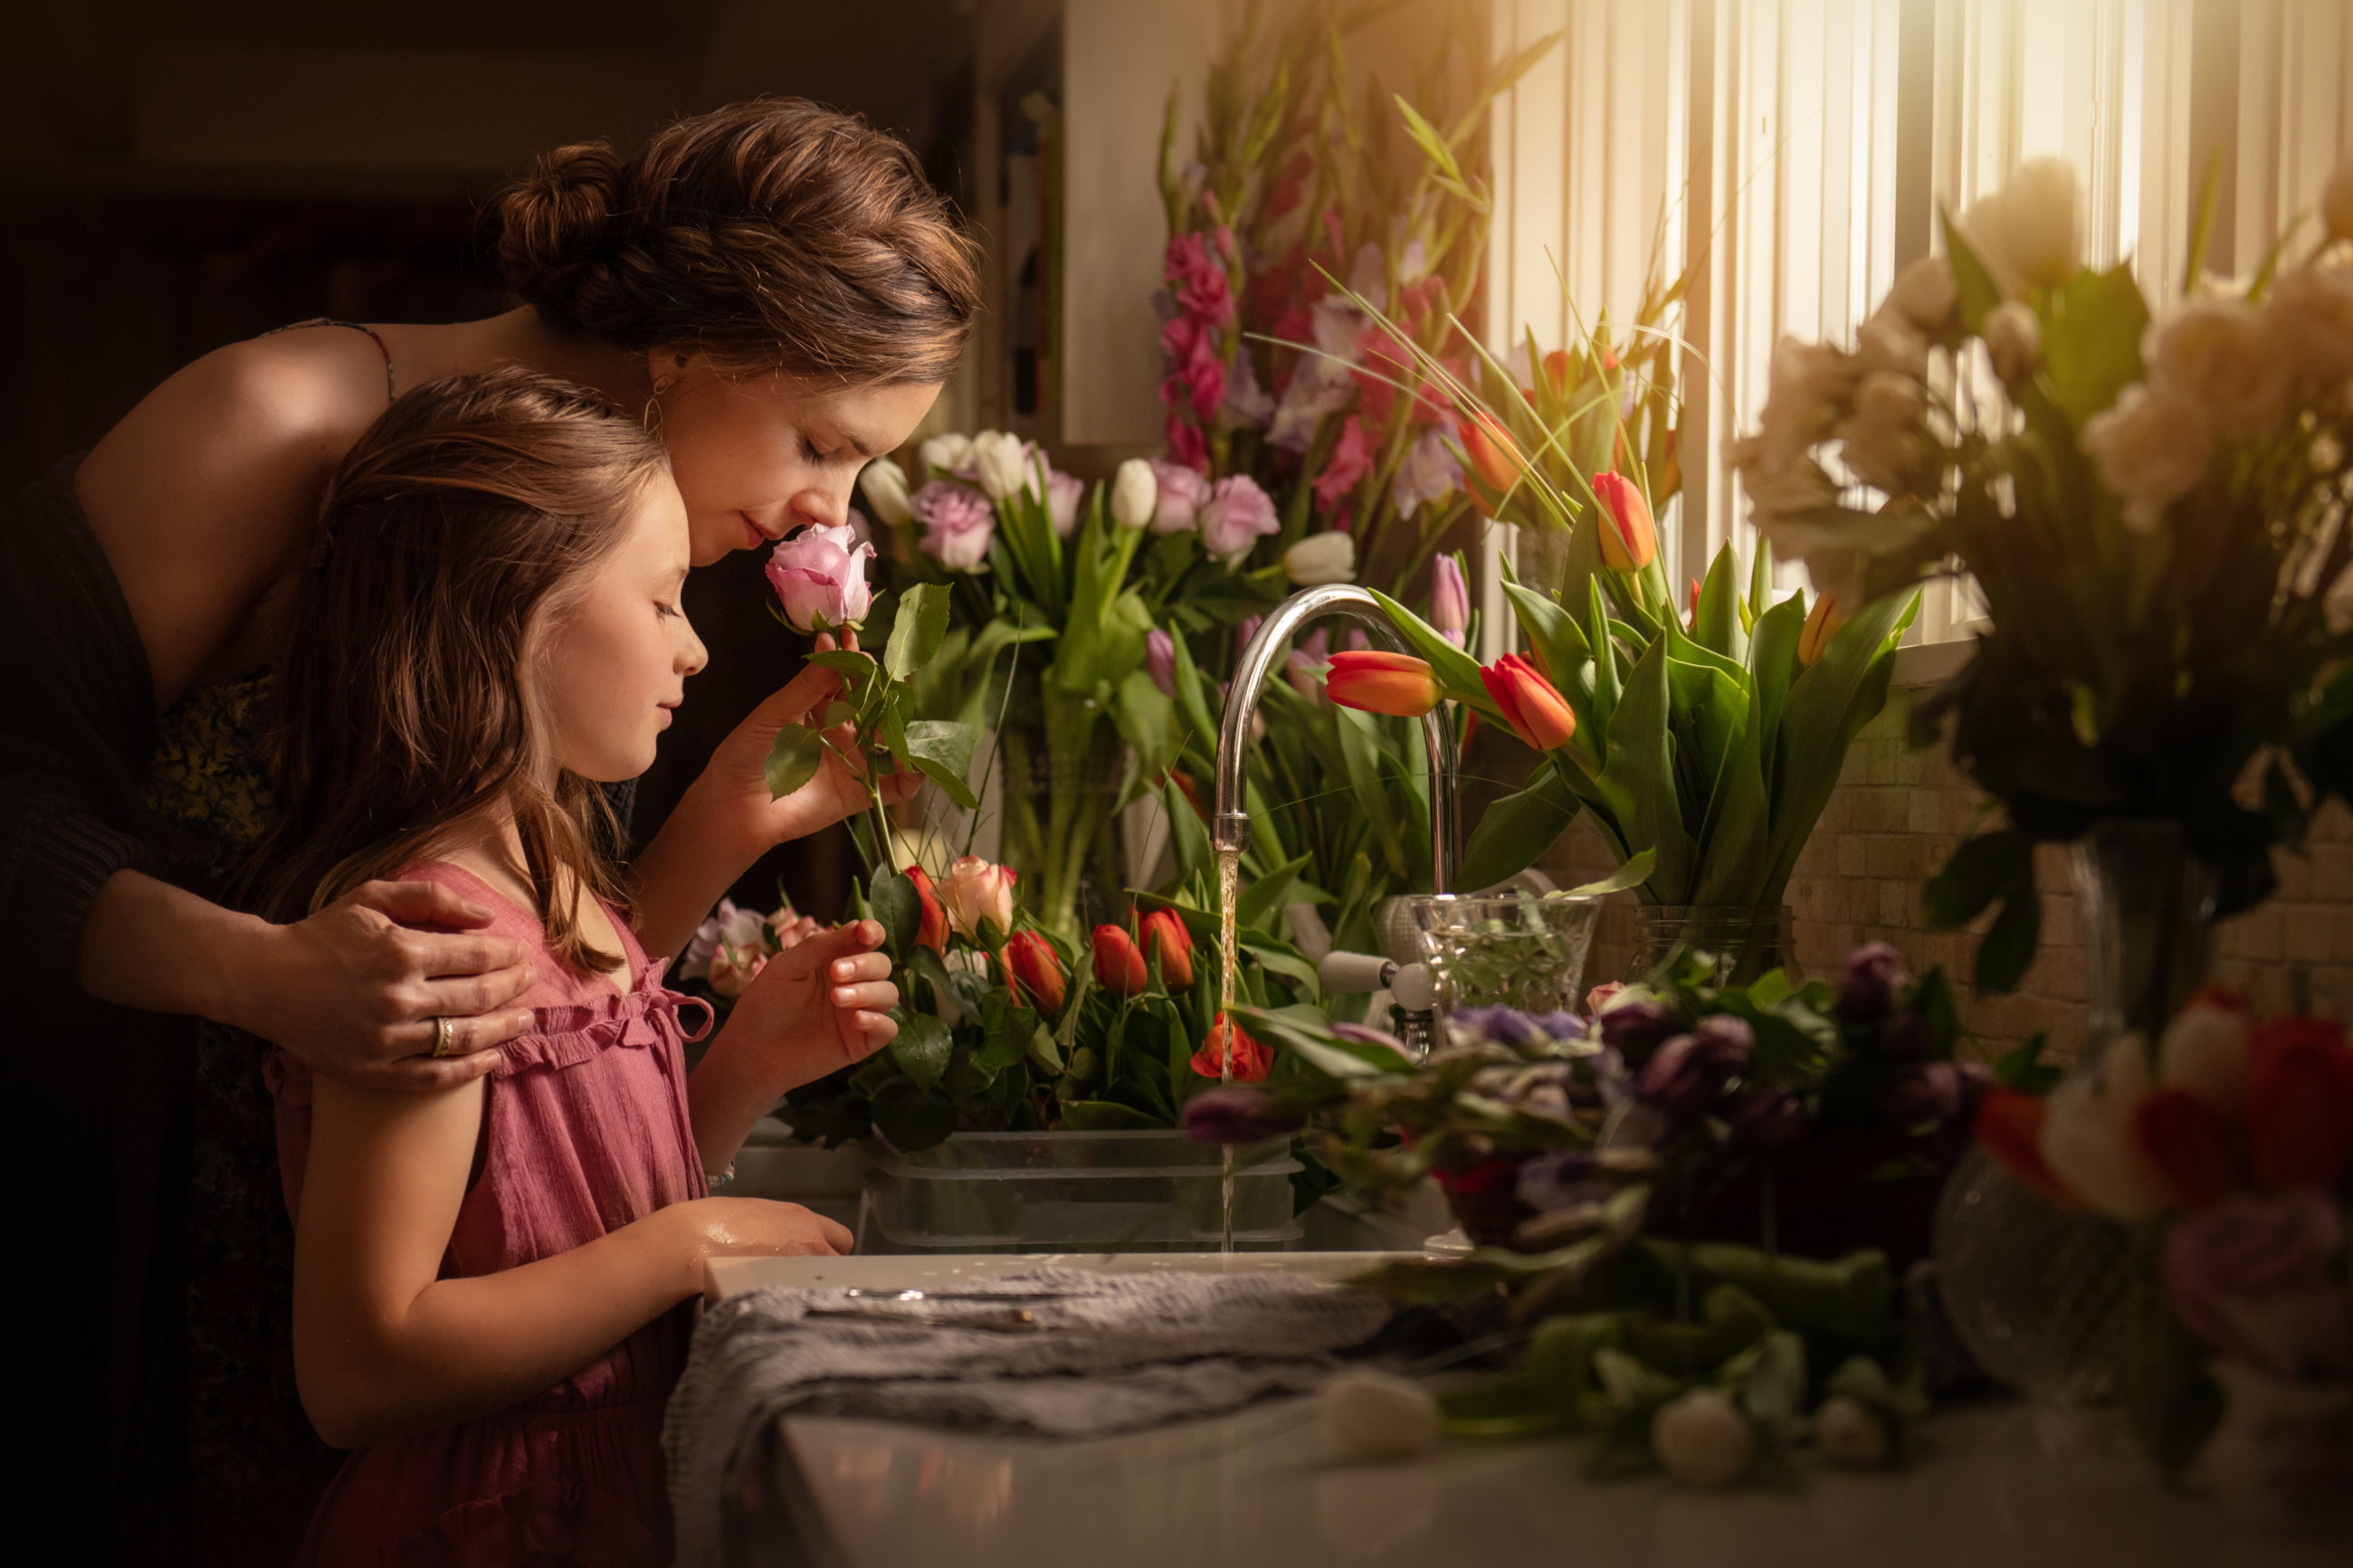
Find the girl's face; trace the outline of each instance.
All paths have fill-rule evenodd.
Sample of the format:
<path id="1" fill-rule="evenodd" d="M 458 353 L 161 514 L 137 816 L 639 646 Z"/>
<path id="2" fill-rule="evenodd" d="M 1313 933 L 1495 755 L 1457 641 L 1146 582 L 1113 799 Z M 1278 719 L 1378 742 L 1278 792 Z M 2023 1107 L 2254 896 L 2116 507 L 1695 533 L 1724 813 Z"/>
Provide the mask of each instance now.
<path id="1" fill-rule="evenodd" d="M 661 432 L 691 530 L 692 564 L 706 565 L 738 549 L 764 547 L 803 523 L 842 524 L 856 479 L 866 463 L 903 445 L 939 395 L 938 384 L 898 382 L 845 391 L 812 392 L 804 384 L 781 375 L 745 378 L 714 369 L 704 355 L 656 354 L 653 361 Z"/>
<path id="2" fill-rule="evenodd" d="M 652 765 L 658 739 L 682 697 L 682 682 L 707 663 L 707 653 L 681 611 L 680 592 L 691 561 L 688 515 L 675 482 L 659 472 L 647 483 L 626 525 L 623 538 L 592 572 L 578 599 L 557 614 L 543 641 L 535 679 L 554 763 L 592 782 L 614 782 L 637 777 Z"/>

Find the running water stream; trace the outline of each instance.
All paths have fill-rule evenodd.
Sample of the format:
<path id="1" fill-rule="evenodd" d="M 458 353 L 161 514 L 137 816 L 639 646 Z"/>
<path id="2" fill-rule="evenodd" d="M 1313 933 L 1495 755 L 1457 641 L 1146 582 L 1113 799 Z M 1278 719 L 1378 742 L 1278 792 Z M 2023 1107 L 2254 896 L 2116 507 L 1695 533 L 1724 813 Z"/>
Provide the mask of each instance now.
<path id="1" fill-rule="evenodd" d="M 1224 1023 L 1219 1053 L 1219 1084 L 1230 1084 L 1235 1028 L 1230 1011 L 1234 1007 L 1238 965 L 1236 904 L 1238 893 L 1240 849 L 1218 850 L 1220 932 L 1219 955 L 1220 965 L 1219 1017 Z M 1233 1143 L 1221 1143 L 1220 1253 L 1229 1256 L 1233 1252 L 1233 1221 L 1235 1193 L 1235 1158 Z"/>

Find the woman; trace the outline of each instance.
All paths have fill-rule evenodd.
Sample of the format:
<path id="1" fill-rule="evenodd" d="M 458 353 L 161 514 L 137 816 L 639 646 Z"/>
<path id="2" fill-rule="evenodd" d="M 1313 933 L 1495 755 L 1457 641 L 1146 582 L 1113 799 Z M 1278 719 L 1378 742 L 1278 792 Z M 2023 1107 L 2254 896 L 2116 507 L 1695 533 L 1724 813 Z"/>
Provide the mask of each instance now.
<path id="1" fill-rule="evenodd" d="M 13 975 L 43 1037 L 79 1047 L 40 1052 L 34 1188 L 50 1256 L 88 1258 L 89 1307 L 62 1323 L 61 1453 L 82 1477 L 111 1478 L 102 1520 L 135 1537 L 177 1456 L 178 1243 L 192 1243 L 190 1407 L 202 1512 L 237 1529 L 308 1513 L 285 1342 L 282 1298 L 291 1246 L 274 1207 L 268 1113 L 253 1041 L 216 1026 L 175 1036 L 152 1015 L 192 1015 L 273 1042 L 311 1068 L 368 1085 L 440 1089 L 488 1070 L 530 1015 L 512 1005 L 530 981 L 518 943 L 480 932 L 490 912 L 431 884 L 369 883 L 302 921 L 272 925 L 216 901 L 225 877 L 269 816 L 252 717 L 293 615 L 325 479 L 401 386 L 512 363 L 586 386 L 660 434 L 686 507 L 696 564 L 842 516 L 859 468 L 908 437 L 953 368 L 977 307 L 974 254 L 903 144 L 802 100 L 758 100 L 672 125 L 626 163 L 600 144 L 559 150 L 501 201 L 501 267 L 521 306 L 487 321 L 439 326 L 312 324 L 216 351 L 153 391 L 83 459 L 27 489 L 0 527 L 0 660 L 13 689 L 0 710 L 0 910 Z M 653 955 L 674 953 L 720 892 L 767 847 L 828 825 L 862 802 L 864 786 L 837 764 L 786 801 L 768 800 L 761 763 L 777 728 L 824 710 L 832 681 L 807 671 L 726 740 L 659 836 L 636 854 L 638 939 Z M 195 1132 L 171 1080 L 195 1072 Z M 192 1184 L 169 1155 L 175 1137 L 194 1142 Z M 155 1546 L 129 1538 L 117 1550 L 148 1560 Z"/>

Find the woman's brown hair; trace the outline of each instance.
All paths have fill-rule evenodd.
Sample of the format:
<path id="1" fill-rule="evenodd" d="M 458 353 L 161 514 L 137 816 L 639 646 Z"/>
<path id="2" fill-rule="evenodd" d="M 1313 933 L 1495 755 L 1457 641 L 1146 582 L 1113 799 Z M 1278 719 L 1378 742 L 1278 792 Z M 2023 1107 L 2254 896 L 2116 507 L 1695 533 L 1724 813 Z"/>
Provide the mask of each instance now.
<path id="1" fill-rule="evenodd" d="M 671 123 L 626 162 L 603 142 L 565 147 L 541 157 L 534 174 L 501 195 L 500 259 L 508 288 L 555 326 L 625 349 L 705 352 L 725 367 L 753 374 L 782 373 L 839 385 L 944 381 L 953 372 L 979 306 L 976 252 L 905 144 L 857 119 L 796 98 L 763 98 Z"/>
<path id="2" fill-rule="evenodd" d="M 250 865 L 259 905 L 274 919 L 296 920 L 431 851 L 466 824 L 511 809 L 552 949 L 577 968 L 612 969 L 620 959 L 588 947 L 573 916 L 574 886 L 623 905 L 621 876 L 598 845 L 617 837 L 602 792 L 584 778 L 549 770 L 532 689 L 544 628 L 623 536 L 636 501 L 667 461 L 657 440 L 587 392 L 539 373 L 506 369 L 428 382 L 403 395 L 362 437 L 332 476 L 322 507 L 322 563 L 308 588 L 272 696 L 273 781 L 280 811 Z"/>

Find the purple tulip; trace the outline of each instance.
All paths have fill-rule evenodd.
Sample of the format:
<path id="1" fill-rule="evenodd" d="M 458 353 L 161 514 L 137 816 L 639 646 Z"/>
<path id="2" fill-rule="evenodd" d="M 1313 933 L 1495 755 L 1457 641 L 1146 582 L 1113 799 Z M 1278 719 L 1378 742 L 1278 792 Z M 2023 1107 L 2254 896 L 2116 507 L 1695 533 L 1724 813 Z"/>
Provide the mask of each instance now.
<path id="1" fill-rule="evenodd" d="M 1683 1028 L 1682 1019 L 1672 1011 L 1656 1001 L 1632 1001 L 1611 1005 L 1596 1019 L 1602 1041 L 1630 1062 L 1640 1061 Z"/>
<path id="2" fill-rule="evenodd" d="M 1304 1116 L 1261 1089 L 1235 1085 L 1205 1089 L 1184 1105 L 1183 1121 L 1187 1138 L 1194 1142 L 1231 1145 L 1256 1143 L 1293 1135 L 1306 1124 Z"/>
<path id="3" fill-rule="evenodd" d="M 1895 992 L 1904 973 L 1904 957 L 1895 948 L 1883 942 L 1870 942 L 1855 950 L 1847 962 L 1836 989 L 1834 1006 L 1841 1018 L 1851 1025 L 1868 1026 L 1884 1018 L 1894 1004 Z"/>
<path id="4" fill-rule="evenodd" d="M 1747 1063 L 1754 1047 L 1754 1034 L 1743 1020 L 1721 1015 L 1705 1019 L 1691 1033 L 1675 1036 L 1662 1045 L 1635 1075 L 1633 1089 L 1636 1097 L 1677 1120 L 1686 1120 L 1710 1110 L 1725 1081 Z"/>
<path id="5" fill-rule="evenodd" d="M 1263 623 L 1263 616 L 1254 614 L 1244 617 L 1236 626 L 1234 645 L 1236 657 L 1238 660 L 1254 637 Z"/>
<path id="6" fill-rule="evenodd" d="M 1804 1139 L 1810 1122 L 1801 1101 L 1784 1088 L 1764 1085 L 1743 1096 L 1727 1117 L 1730 1141 L 1736 1147 L 1757 1151 L 1783 1148 Z"/>
<path id="7" fill-rule="evenodd" d="M 864 563 L 875 554 L 872 545 L 857 543 L 855 530 L 847 523 L 839 526 L 809 525 L 775 547 L 765 571 L 789 624 L 802 632 L 828 631 L 861 625 L 871 605 Z"/>
<path id="8" fill-rule="evenodd" d="M 1076 528 L 1080 504 L 1084 489 L 1082 482 L 1073 476 L 1056 471 L 1051 473 L 1048 483 L 1047 506 L 1052 529 L 1058 538 L 1067 540 Z"/>
<path id="9" fill-rule="evenodd" d="M 1468 628 L 1470 607 L 1468 589 L 1461 568 L 1453 555 L 1441 554 L 1432 561 L 1430 599 L 1430 623 L 1444 638 L 1457 647 L 1463 647 Z"/>
<path id="10" fill-rule="evenodd" d="M 1174 642 L 1170 633 L 1155 627 L 1145 635 L 1145 667 L 1151 681 L 1163 695 L 1173 698 L 1176 694 Z"/>
<path id="11" fill-rule="evenodd" d="M 2182 1215 L 2168 1233 L 2158 1269 L 2169 1302 L 2184 1327 L 2227 1356 L 2284 1378 L 2343 1376 L 2353 1370 L 2353 1299 L 2340 1281 L 2331 1278 L 2327 1263 L 2344 1242 L 2344 1226 L 2329 1195 L 2306 1187 L 2274 1194 L 2232 1196 Z"/>

